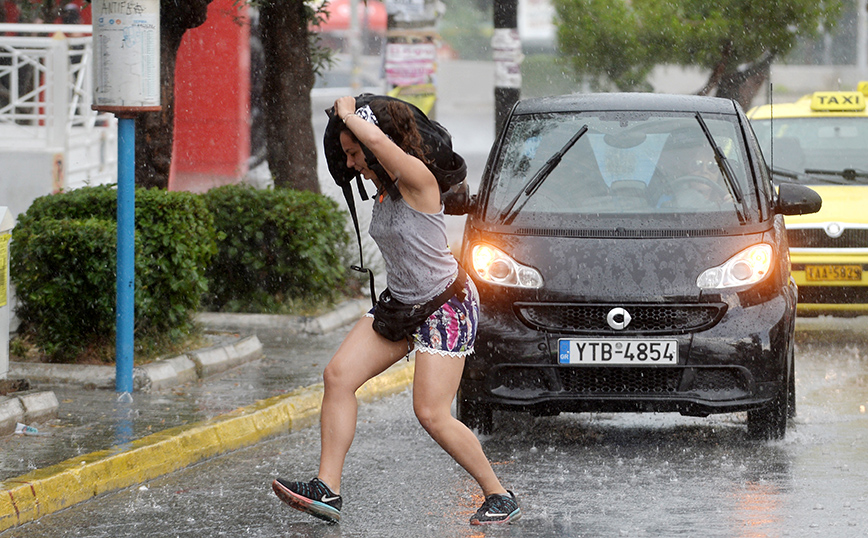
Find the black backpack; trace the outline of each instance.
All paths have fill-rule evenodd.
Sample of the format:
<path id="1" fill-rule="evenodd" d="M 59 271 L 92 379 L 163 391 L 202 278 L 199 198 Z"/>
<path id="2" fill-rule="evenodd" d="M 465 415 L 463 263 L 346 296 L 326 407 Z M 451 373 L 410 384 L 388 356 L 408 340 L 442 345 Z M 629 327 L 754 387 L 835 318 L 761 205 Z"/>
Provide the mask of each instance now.
<path id="1" fill-rule="evenodd" d="M 416 119 L 416 124 L 427 151 L 426 156 L 430 162 L 427 166 L 437 180 L 442 193 L 465 180 L 467 170 L 465 160 L 452 149 L 451 135 L 442 125 L 426 116 L 417 106 L 401 101 L 412 109 Z M 357 187 L 363 201 L 368 199 L 361 175 L 355 170 L 346 166 L 347 159 L 340 144 L 339 136 L 342 122 L 332 107 L 326 110 L 329 120 L 324 133 L 323 144 L 329 171 L 338 186 L 342 189 L 356 232 L 360 255 L 360 266 L 352 266 L 353 270 L 368 273 L 372 302 L 376 303 L 376 297 L 373 272 L 364 267 L 359 225 L 352 189 L 352 179 L 356 179 Z M 368 167 L 377 174 L 378 178 L 389 178 L 371 151 L 362 144 Z M 399 100 L 392 97 L 365 93 L 356 97 L 356 109 L 370 104 L 372 100 Z M 401 195 L 394 183 L 386 181 L 384 187 L 389 196 L 396 200 L 400 199 Z"/>

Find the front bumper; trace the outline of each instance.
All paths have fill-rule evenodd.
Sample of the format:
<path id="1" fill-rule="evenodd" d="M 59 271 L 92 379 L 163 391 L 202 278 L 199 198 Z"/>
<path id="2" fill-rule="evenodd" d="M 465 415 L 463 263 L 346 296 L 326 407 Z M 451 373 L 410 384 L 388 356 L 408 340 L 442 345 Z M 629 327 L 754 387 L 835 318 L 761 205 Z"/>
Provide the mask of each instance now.
<path id="1" fill-rule="evenodd" d="M 558 364 L 557 351 L 559 338 L 577 337 L 575 328 L 560 332 L 529 325 L 520 308 L 486 307 L 483 300 L 475 354 L 468 359 L 460 391 L 462 400 L 483 404 L 493 408 L 530 411 L 539 414 L 554 414 L 562 411 L 671 412 L 700 416 L 758 408 L 770 401 L 787 378 L 787 359 L 792 344 L 795 310 L 794 290 L 786 287 L 786 292 L 766 302 L 749 306 L 730 304 L 737 296 L 713 305 L 721 313 L 691 320 L 692 326 L 665 325 L 655 330 L 645 327 L 642 338 L 662 336 L 678 341 L 680 363 L 669 366 L 594 366 Z M 619 338 L 631 337 L 618 333 Z"/>

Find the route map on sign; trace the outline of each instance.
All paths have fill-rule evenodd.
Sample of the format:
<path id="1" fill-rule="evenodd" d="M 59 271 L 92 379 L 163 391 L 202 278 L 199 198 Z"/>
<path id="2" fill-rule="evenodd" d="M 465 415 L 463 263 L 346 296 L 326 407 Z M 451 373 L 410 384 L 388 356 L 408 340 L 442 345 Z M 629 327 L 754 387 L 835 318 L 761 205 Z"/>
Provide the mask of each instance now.
<path id="1" fill-rule="evenodd" d="M 159 65 L 159 2 L 155 0 L 109 1 L 94 1 L 94 57 L 96 62 L 95 77 L 95 106 L 135 107 L 160 105 Z"/>

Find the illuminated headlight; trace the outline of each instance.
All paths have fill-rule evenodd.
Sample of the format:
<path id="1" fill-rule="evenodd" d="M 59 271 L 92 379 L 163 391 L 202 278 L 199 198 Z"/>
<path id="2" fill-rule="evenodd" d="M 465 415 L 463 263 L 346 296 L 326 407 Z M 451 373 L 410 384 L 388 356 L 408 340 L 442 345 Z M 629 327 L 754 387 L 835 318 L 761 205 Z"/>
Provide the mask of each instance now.
<path id="1" fill-rule="evenodd" d="M 542 288 L 543 280 L 539 272 L 532 268 L 518 263 L 499 249 L 486 245 L 481 244 L 473 246 L 472 253 L 473 269 L 480 278 L 489 282 L 505 286 L 529 288 Z"/>
<path id="2" fill-rule="evenodd" d="M 772 263 L 772 246 L 767 244 L 759 244 L 750 247 L 740 252 L 721 265 L 705 270 L 698 278 L 696 283 L 698 287 L 705 289 L 724 288 L 753 284 L 761 280 L 769 273 Z"/>

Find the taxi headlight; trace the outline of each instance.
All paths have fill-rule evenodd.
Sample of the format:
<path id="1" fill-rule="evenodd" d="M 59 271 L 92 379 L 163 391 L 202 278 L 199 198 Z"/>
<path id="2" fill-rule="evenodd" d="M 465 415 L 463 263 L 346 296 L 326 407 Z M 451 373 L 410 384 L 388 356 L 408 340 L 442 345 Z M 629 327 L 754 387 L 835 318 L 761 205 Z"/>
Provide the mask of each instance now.
<path id="1" fill-rule="evenodd" d="M 472 254 L 473 269 L 480 278 L 488 282 L 505 286 L 529 288 L 540 288 L 543 284 L 543 279 L 539 272 L 535 269 L 518 263 L 502 251 L 494 247 L 483 244 L 473 246 Z"/>
<path id="2" fill-rule="evenodd" d="M 763 279 L 770 271 L 772 264 L 772 245 L 761 243 L 750 247 L 740 252 L 719 266 L 707 269 L 698 277 L 696 283 L 698 287 L 705 289 L 716 289 L 747 285 L 755 283 Z"/>

